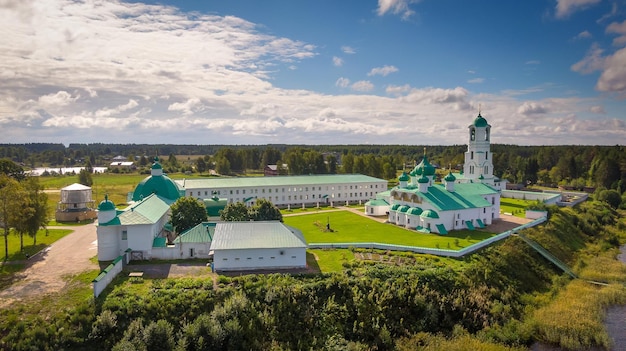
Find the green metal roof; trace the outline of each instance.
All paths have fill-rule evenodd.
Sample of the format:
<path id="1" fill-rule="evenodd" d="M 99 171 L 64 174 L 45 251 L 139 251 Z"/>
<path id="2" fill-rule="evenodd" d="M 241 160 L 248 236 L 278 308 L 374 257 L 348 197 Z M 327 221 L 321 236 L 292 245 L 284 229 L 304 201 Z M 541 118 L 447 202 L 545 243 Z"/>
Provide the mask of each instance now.
<path id="1" fill-rule="evenodd" d="M 492 205 L 489 201 L 485 200 L 483 196 L 497 194 L 497 191 L 487 185 L 479 183 L 461 183 L 455 185 L 455 192 L 448 192 L 442 184 L 436 184 L 428 188 L 428 192 L 422 194 L 418 189 L 399 188 L 395 188 L 395 191 L 415 194 L 438 210 L 446 211 L 451 210 L 488 207 Z"/>
<path id="2" fill-rule="evenodd" d="M 421 215 L 423 211 L 420 207 L 411 207 L 407 212 L 407 214 L 414 215 Z"/>
<path id="3" fill-rule="evenodd" d="M 279 187 L 315 185 L 334 185 L 340 183 L 363 183 L 382 182 L 387 183 L 386 180 L 359 174 L 342 174 L 340 175 L 313 175 L 291 176 L 252 177 L 213 178 L 199 178 L 180 180 L 176 180 L 177 184 L 187 190 L 202 189 L 219 189 L 240 188 L 247 187 L 254 188 L 266 186 L 269 187 L 274 186 Z M 380 190 L 386 190 L 386 187 Z"/>
<path id="4" fill-rule="evenodd" d="M 160 248 L 168 246 L 167 245 L 167 241 L 165 237 L 157 237 L 153 239 L 153 243 L 152 247 Z"/>
<path id="5" fill-rule="evenodd" d="M 108 195 L 105 195 L 105 200 L 102 201 L 98 206 L 98 210 L 101 211 L 106 211 L 115 210 L 116 208 L 113 202 L 109 200 L 108 199 Z"/>
<path id="6" fill-rule="evenodd" d="M 391 210 L 394 211 L 395 211 L 402 205 L 395 203 L 397 204 L 393 204 L 391 207 Z"/>
<path id="7" fill-rule="evenodd" d="M 214 197 L 208 199 L 204 199 L 203 201 L 208 215 L 211 216 L 219 216 L 219 212 L 224 209 L 227 205 L 229 201 L 225 198 L 218 198 L 214 196 Z"/>
<path id="8" fill-rule="evenodd" d="M 136 187 L 133 193 L 133 201 L 138 201 L 145 198 L 153 193 L 171 200 L 176 200 L 181 196 L 181 192 L 183 191 L 179 185 L 171 179 L 165 175 L 151 175 L 142 180 Z"/>
<path id="9" fill-rule="evenodd" d="M 456 180 L 456 177 L 451 173 L 453 172 L 449 172 L 449 173 L 444 179 L 445 181 L 452 182 Z"/>
<path id="10" fill-rule="evenodd" d="M 306 248 L 307 244 L 302 235 L 296 228 L 289 227 L 278 221 L 263 221 L 259 222 L 221 222 L 217 223 L 210 250 L 250 249 L 271 248 Z"/>
<path id="11" fill-rule="evenodd" d="M 482 117 L 479 112 L 479 114 L 474 121 L 473 124 L 476 127 L 484 127 L 488 126 L 488 124 L 487 120 Z"/>
<path id="12" fill-rule="evenodd" d="M 175 244 L 180 243 L 210 243 L 212 240 L 216 225 L 215 223 L 211 223 L 205 222 L 206 223 L 201 223 L 179 235 L 174 241 Z"/>
<path id="13" fill-rule="evenodd" d="M 169 210 L 173 201 L 167 199 L 153 194 L 130 206 L 125 209 L 109 222 L 99 225 L 103 226 L 116 225 L 128 225 L 149 224 L 153 224 L 160 220 Z"/>
<path id="14" fill-rule="evenodd" d="M 410 180 L 410 177 L 405 173 L 407 172 L 403 172 L 401 176 L 398 178 L 400 182 L 401 181 L 406 181 Z"/>
<path id="15" fill-rule="evenodd" d="M 380 199 L 372 199 L 374 200 L 370 200 L 365 203 L 366 206 L 389 206 L 389 204 L 387 201 Z"/>
<path id="16" fill-rule="evenodd" d="M 423 176 L 418 179 L 418 183 L 425 184 L 425 183 L 429 183 L 431 181 L 425 176 Z"/>
<path id="17" fill-rule="evenodd" d="M 430 210 L 428 210 L 423 211 L 420 215 L 420 217 L 425 218 L 429 218 L 438 219 L 439 217 L 436 211 L 428 209 Z"/>

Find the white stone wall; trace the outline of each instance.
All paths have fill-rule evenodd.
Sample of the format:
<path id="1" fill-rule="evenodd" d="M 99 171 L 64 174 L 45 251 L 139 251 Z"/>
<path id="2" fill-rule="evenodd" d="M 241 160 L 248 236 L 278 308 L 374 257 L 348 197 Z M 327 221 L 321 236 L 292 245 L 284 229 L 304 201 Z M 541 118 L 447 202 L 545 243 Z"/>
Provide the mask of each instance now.
<path id="1" fill-rule="evenodd" d="M 265 249 L 248 249 L 226 250 L 214 250 L 214 268 L 216 271 L 237 270 L 251 270 L 264 269 L 287 268 L 306 268 L 306 248 L 267 248 Z"/>

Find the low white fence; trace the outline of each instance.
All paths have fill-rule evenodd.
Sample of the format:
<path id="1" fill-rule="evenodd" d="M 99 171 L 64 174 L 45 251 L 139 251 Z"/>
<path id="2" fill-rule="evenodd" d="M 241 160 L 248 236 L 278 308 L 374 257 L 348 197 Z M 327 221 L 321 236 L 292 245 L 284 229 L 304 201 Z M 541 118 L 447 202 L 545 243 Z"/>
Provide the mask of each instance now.
<path id="1" fill-rule="evenodd" d="M 506 190 L 502 190 L 501 195 L 504 198 L 520 199 L 525 200 L 534 201 L 538 200 L 546 204 L 550 205 L 554 205 L 561 201 L 562 194 L 557 192 L 532 192 L 528 191 Z"/>
<path id="2" fill-rule="evenodd" d="M 94 294 L 93 296 L 97 298 L 108 285 L 123 269 L 130 261 L 131 251 L 133 251 L 129 248 L 120 256 L 119 256 L 97 276 L 92 282 Z"/>
<path id="3" fill-rule="evenodd" d="M 460 250 L 454 250 L 398 245 L 379 243 L 308 243 L 308 249 L 352 248 L 351 247 L 357 248 L 374 249 L 400 251 L 404 251 L 441 256 L 458 258 L 470 254 L 491 244 L 506 238 L 518 231 L 538 225 L 546 221 L 547 217 L 542 217 L 533 221 L 499 234 L 475 244 L 471 245 Z"/>

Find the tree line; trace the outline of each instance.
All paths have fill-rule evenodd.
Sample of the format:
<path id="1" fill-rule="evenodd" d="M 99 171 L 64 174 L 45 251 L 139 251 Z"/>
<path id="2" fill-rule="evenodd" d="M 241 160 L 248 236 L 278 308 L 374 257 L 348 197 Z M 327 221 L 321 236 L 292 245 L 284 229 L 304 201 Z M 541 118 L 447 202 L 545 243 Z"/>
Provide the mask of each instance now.
<path id="1" fill-rule="evenodd" d="M 280 174 L 291 175 L 315 174 L 358 173 L 393 180 L 399 171 L 408 171 L 427 154 L 430 161 L 440 169 L 451 169 L 461 170 L 467 145 L 435 146 L 413 145 L 202 145 L 147 145 L 125 144 L 70 144 L 67 148 L 61 144 L 0 144 L 0 158 L 6 158 L 26 167 L 46 166 L 83 166 L 88 160 L 92 166 L 108 165 L 108 160 L 117 155 L 121 155 L 135 162 L 147 174 L 154 155 L 159 155 L 167 172 L 195 172 L 204 173 L 212 169 L 221 174 L 244 174 L 250 171 L 262 171 L 266 165 L 277 165 Z M 551 146 L 529 146 L 492 144 L 494 175 L 513 183 L 552 186 L 565 185 L 580 189 L 587 187 L 602 187 L 619 190 L 620 194 L 626 191 L 626 151 L 623 146 L 595 146 L 573 145 Z M 181 159 L 181 155 L 196 155 L 192 161 Z"/>

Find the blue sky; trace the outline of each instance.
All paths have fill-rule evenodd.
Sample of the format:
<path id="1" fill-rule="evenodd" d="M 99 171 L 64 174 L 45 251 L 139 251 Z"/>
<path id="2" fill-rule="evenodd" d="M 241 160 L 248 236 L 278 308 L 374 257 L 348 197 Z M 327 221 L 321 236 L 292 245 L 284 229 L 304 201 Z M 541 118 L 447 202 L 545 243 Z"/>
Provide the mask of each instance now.
<path id="1" fill-rule="evenodd" d="M 623 144 L 626 139 L 626 5 L 625 1 L 587 0 L 504 1 L 398 0 L 289 1 L 285 0 L 173 1 L 146 2 L 49 0 L 45 1 L 6 0 L 0 4 L 0 142 L 84 142 L 206 144 L 464 144 L 467 140 L 467 128 L 480 110 L 493 127 L 493 142 L 527 145 L 570 144 Z"/>

